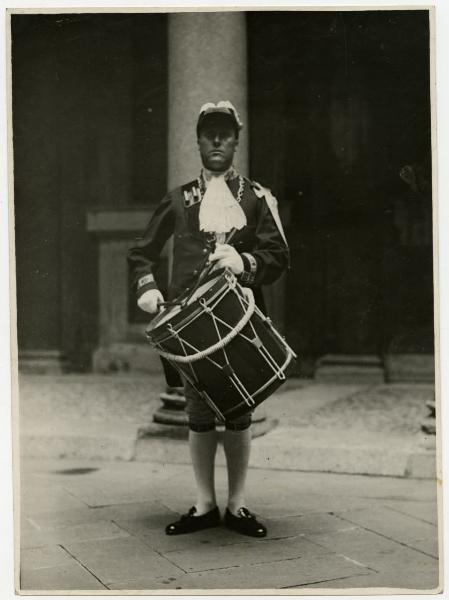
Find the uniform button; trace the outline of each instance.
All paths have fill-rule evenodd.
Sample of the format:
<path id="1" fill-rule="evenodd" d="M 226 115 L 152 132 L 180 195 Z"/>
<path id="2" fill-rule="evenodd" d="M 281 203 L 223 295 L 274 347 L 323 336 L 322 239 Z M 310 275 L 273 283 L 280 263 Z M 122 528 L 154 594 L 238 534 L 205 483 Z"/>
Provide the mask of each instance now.
<path id="1" fill-rule="evenodd" d="M 198 274 L 198 270 L 194 270 L 193 273 L 193 275 L 197 275 Z"/>
<path id="2" fill-rule="evenodd" d="M 203 250 L 203 254 L 206 254 L 208 251 L 205 247 Z"/>

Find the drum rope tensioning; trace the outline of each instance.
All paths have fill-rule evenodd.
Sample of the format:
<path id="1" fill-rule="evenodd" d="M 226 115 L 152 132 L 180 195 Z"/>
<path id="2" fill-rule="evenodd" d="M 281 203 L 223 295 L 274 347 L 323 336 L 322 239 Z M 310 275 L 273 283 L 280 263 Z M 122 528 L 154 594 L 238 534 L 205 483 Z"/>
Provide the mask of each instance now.
<path id="1" fill-rule="evenodd" d="M 201 360 L 219 350 L 223 349 L 232 339 L 236 337 L 249 321 L 254 313 L 255 307 L 255 302 L 253 292 L 248 288 L 244 288 L 243 291 L 248 300 L 248 308 L 240 320 L 225 337 L 220 339 L 214 344 L 205 349 L 189 355 L 179 355 L 166 352 L 159 347 L 155 347 L 160 355 L 168 360 L 181 363 L 189 363 Z M 178 332 L 174 330 L 171 324 L 167 324 L 167 330 L 176 338 L 177 338 L 184 349 L 183 341 Z M 214 321 L 216 319 L 212 311 L 213 309 L 209 307 L 200 299 L 200 303 L 203 308 L 205 313 L 209 314 Z"/>
<path id="2" fill-rule="evenodd" d="M 285 381 L 287 369 L 291 370 L 296 356 L 285 340 L 276 330 L 269 319 L 257 308 L 252 290 L 239 285 L 235 276 L 228 269 L 216 273 L 196 290 L 194 295 L 180 297 L 173 307 L 160 312 L 146 330 L 148 340 L 158 353 L 172 364 L 197 390 L 214 410 L 220 420 L 232 418 L 252 410 L 272 393 Z"/>

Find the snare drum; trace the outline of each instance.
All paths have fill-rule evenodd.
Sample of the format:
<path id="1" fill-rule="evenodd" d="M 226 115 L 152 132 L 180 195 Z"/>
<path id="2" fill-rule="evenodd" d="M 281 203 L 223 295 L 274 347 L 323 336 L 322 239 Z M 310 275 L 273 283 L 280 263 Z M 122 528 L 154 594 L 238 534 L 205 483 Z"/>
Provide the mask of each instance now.
<path id="1" fill-rule="evenodd" d="M 234 274 L 227 269 L 212 273 L 191 297 L 185 296 L 185 303 L 179 305 L 163 310 L 155 317 L 146 330 L 148 340 L 161 356 L 168 360 L 192 385 L 216 413 L 219 420 L 231 420 L 252 410 L 270 395 L 285 381 L 287 372 L 293 366 L 296 355 L 265 315 L 256 307 L 252 290 L 240 286 Z"/>

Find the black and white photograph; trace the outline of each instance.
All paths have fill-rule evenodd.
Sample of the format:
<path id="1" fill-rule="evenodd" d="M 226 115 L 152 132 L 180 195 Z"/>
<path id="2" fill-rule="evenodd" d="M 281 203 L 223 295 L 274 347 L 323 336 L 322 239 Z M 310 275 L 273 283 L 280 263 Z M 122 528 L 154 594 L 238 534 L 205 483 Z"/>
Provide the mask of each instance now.
<path id="1" fill-rule="evenodd" d="M 442 534 L 439 366 L 435 84 L 435 10 L 430 6 L 258 8 L 9 8 L 7 14 L 11 359 L 14 465 L 15 585 L 18 594 L 339 594 L 435 594 L 442 591 Z"/>

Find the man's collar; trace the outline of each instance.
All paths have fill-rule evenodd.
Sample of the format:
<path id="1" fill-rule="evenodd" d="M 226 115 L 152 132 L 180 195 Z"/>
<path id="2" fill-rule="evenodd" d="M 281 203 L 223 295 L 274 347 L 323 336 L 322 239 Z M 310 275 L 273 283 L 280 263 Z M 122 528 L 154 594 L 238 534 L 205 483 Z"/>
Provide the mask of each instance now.
<path id="1" fill-rule="evenodd" d="M 225 180 L 228 181 L 237 177 L 239 175 L 233 165 L 224 172 L 220 173 L 213 172 L 203 167 L 201 171 L 201 175 L 206 182 L 210 181 L 213 176 L 224 176 Z"/>

